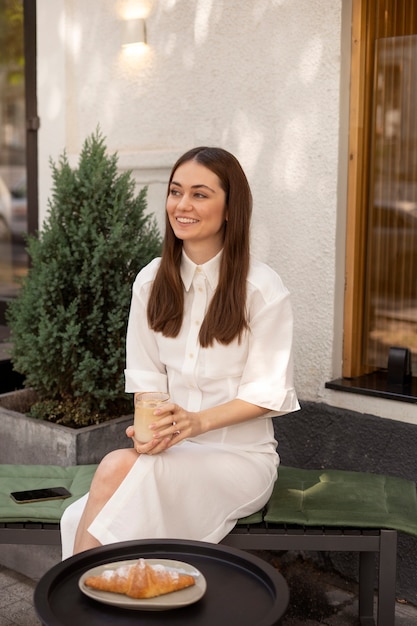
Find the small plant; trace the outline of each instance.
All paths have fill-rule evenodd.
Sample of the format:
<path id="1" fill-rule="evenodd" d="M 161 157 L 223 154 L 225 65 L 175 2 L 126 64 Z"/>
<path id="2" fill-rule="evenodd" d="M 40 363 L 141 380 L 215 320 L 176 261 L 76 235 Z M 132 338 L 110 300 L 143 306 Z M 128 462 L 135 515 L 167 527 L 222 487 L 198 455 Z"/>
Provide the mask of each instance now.
<path id="1" fill-rule="evenodd" d="M 131 395 L 124 394 L 125 339 L 133 281 L 138 271 L 161 252 L 161 236 L 154 217 L 146 213 L 146 187 L 135 197 L 135 182 L 130 172 L 119 174 L 117 167 L 117 155 L 107 156 L 104 139 L 98 129 L 84 143 L 77 168 L 71 170 L 65 151 L 56 165 L 52 160 L 53 186 L 48 217 L 38 237 L 28 236 L 28 250 L 31 266 L 17 298 L 8 305 L 7 322 L 11 330 L 12 342 L 11 357 L 14 369 L 25 376 L 25 386 L 35 389 L 39 402 L 30 410 L 33 416 L 77 427 L 106 420 L 130 412 L 132 408 Z"/>

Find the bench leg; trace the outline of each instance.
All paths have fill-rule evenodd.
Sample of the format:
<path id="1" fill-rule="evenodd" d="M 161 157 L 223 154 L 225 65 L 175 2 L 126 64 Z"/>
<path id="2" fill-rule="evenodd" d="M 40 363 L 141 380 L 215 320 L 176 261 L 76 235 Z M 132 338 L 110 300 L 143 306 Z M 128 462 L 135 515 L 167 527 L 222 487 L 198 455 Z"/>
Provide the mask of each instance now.
<path id="1" fill-rule="evenodd" d="M 359 560 L 359 618 L 361 626 L 375 626 L 374 615 L 374 592 L 375 570 L 375 552 L 359 552 Z"/>
<path id="2" fill-rule="evenodd" d="M 396 573 L 397 545 L 397 531 L 393 530 L 381 530 L 380 543 L 379 572 L 378 607 L 378 626 L 394 626 L 395 620 Z"/>

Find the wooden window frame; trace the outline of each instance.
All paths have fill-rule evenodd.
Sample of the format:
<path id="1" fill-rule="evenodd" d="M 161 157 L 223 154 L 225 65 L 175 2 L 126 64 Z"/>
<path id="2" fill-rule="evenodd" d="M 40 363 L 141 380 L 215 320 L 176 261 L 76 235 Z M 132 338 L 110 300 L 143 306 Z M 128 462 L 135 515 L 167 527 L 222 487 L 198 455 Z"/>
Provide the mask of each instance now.
<path id="1" fill-rule="evenodd" d="M 367 326 L 366 312 L 367 266 L 368 229 L 371 175 L 371 150 L 374 79 L 374 70 L 376 42 L 379 38 L 417 34 L 417 11 L 411 10 L 411 19 L 406 9 L 410 8 L 406 0 L 352 0 L 351 41 L 351 66 L 350 79 L 348 160 L 344 312 L 344 333 L 342 378 L 327 382 L 325 388 L 415 403 L 417 398 L 417 376 L 412 377 L 409 365 L 409 349 L 390 346 L 386 369 L 377 369 L 367 364 L 366 352 Z"/>
<path id="2" fill-rule="evenodd" d="M 351 378 L 365 373 L 363 364 L 364 344 L 365 253 L 367 236 L 366 227 L 366 206 L 368 195 L 367 181 L 368 177 L 367 166 L 369 162 L 369 150 L 368 131 L 371 117 L 372 97 L 372 55 L 374 34 L 368 25 L 374 23 L 369 18 L 369 3 L 362 0 L 352 0 L 351 63 L 349 132 L 349 151 L 347 197 L 346 246 L 346 257 L 344 311 L 343 377 Z"/>

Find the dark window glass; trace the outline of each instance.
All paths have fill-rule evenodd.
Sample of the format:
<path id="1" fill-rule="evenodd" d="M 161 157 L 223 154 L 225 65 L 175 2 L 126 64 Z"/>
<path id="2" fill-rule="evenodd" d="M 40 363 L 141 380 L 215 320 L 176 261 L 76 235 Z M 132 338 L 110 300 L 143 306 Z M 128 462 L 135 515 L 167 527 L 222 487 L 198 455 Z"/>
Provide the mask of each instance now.
<path id="1" fill-rule="evenodd" d="M 23 237 L 27 230 L 26 124 L 25 103 L 25 70 L 23 0 L 0 0 L 0 300 L 4 302 L 15 296 L 19 288 L 18 281 L 27 271 L 28 263 Z"/>

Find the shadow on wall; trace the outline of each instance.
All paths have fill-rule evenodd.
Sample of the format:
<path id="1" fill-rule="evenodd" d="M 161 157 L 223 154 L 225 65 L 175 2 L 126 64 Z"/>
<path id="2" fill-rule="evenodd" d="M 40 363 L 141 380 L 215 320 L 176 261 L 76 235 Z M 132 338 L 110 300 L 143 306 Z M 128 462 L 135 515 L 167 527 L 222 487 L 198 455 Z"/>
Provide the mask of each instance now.
<path id="1" fill-rule="evenodd" d="M 411 480 L 417 480 L 417 426 L 397 421 L 337 408 L 315 402 L 301 402 L 302 410 L 282 417 L 275 418 L 275 434 L 279 444 L 278 449 L 282 464 L 308 468 L 334 468 L 355 471 L 365 471 L 398 476 Z"/>

